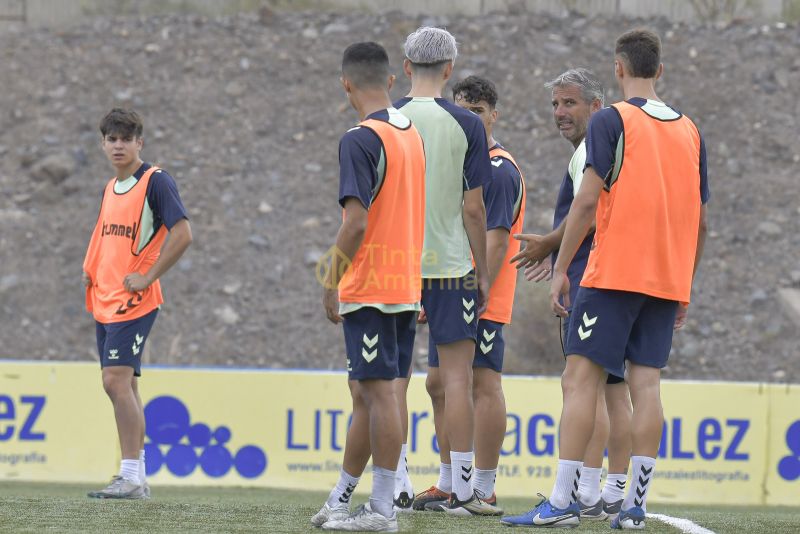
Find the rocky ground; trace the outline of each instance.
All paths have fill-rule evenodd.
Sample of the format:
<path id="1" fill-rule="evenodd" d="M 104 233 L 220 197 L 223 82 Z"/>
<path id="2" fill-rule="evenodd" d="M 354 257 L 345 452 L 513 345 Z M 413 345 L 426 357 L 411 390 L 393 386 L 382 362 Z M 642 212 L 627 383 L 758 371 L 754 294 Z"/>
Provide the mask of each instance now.
<path id="1" fill-rule="evenodd" d="M 526 230 L 545 232 L 571 147 L 555 133 L 545 81 L 571 66 L 590 66 L 610 85 L 614 37 L 627 28 L 650 22 L 663 35 L 665 72 L 660 96 L 695 118 L 707 141 L 712 196 L 709 208 L 711 231 L 696 288 L 688 327 L 677 336 L 666 377 L 800 382 L 799 333 L 775 297 L 778 287 L 800 287 L 800 196 L 797 189 L 800 64 L 800 30 L 796 25 L 675 25 L 663 20 L 562 18 L 524 13 L 430 19 L 394 14 L 265 13 L 216 19 L 188 16 L 100 19 L 63 31 L 8 27 L 0 36 L 0 358 L 96 360 L 93 321 L 84 311 L 80 267 L 109 168 L 99 147 L 98 121 L 111 106 L 133 106 L 145 117 L 145 159 L 157 162 L 177 178 L 196 238 L 193 247 L 164 280 L 166 304 L 151 337 L 147 358 L 151 363 L 286 368 L 343 368 L 343 343 L 340 331 L 324 319 L 314 265 L 333 240 L 340 216 L 337 203 L 337 138 L 356 121 L 338 84 L 340 53 L 353 40 L 377 40 L 387 47 L 398 76 L 404 36 L 421 24 L 446 25 L 462 44 L 455 77 L 476 73 L 495 79 L 501 94 L 501 119 L 496 135 L 520 161 L 529 188 Z M 507 370 L 516 373 L 557 374 L 562 367 L 557 325 L 545 305 L 546 288 L 520 283 L 513 325 L 508 329 Z M 402 97 L 409 84 L 400 75 L 393 96 Z M 424 369 L 425 349 L 418 349 L 417 369 Z M 608 101 L 618 100 L 619 90 L 610 87 Z"/>

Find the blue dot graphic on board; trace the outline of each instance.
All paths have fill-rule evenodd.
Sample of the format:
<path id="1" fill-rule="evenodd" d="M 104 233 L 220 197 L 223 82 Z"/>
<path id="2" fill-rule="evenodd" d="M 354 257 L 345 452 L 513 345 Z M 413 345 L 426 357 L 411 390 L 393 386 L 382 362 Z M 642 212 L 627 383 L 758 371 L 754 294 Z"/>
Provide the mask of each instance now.
<path id="1" fill-rule="evenodd" d="M 211 430 L 208 425 L 201 423 L 196 423 L 189 428 L 188 435 L 189 443 L 194 447 L 206 447 L 210 444 L 212 435 Z"/>
<path id="2" fill-rule="evenodd" d="M 225 426 L 219 426 L 214 432 L 213 436 L 217 443 L 221 445 L 226 443 L 230 440 L 231 436 L 231 432 L 229 428 Z"/>
<path id="3" fill-rule="evenodd" d="M 154 443 L 159 444 L 173 445 L 179 443 L 189 430 L 190 424 L 190 415 L 186 406 L 177 398 L 170 396 L 160 396 L 151 400 L 144 409 L 146 432 L 147 437 Z"/>
<path id="4" fill-rule="evenodd" d="M 778 472 L 781 477 L 786 480 L 791 481 L 797 480 L 800 476 L 800 420 L 793 423 L 788 429 L 786 435 L 786 443 L 788 448 L 792 454 L 786 456 L 781 459 L 778 465 Z"/>
<path id="5" fill-rule="evenodd" d="M 172 446 L 166 455 L 166 464 L 170 472 L 177 476 L 182 477 L 187 476 L 193 472 L 197 466 L 198 462 L 198 458 L 194 448 L 188 445 L 178 444 Z"/>
<path id="6" fill-rule="evenodd" d="M 213 445 L 206 448 L 200 456 L 200 464 L 202 469 L 208 476 L 215 477 L 221 477 L 228 473 L 233 465 L 233 459 L 231 453 L 224 446 L 218 445 Z"/>
<path id="7" fill-rule="evenodd" d="M 235 459 L 235 464 L 237 472 L 244 478 L 255 478 L 261 475 L 267 469 L 267 456 L 261 448 L 253 445 L 248 445 L 241 448 L 237 453 Z"/>
<path id="8" fill-rule="evenodd" d="M 164 462 L 164 456 L 157 444 L 152 443 L 148 443 L 144 445 L 145 457 L 145 463 L 146 475 L 153 475 L 160 470 Z"/>

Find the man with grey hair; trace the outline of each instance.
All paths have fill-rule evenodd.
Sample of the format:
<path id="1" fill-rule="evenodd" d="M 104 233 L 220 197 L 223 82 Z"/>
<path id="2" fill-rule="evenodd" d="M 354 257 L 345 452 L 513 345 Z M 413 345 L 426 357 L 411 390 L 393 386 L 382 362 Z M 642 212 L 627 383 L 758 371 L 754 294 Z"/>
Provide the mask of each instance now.
<path id="1" fill-rule="evenodd" d="M 486 215 L 483 199 L 483 184 L 491 179 L 492 171 L 484 125 L 478 116 L 442 98 L 442 92 L 452 73 L 457 51 L 456 39 L 446 30 L 423 26 L 408 36 L 405 45 L 404 71 L 411 80 L 411 90 L 407 96 L 395 103 L 395 107 L 414 122 L 424 141 L 426 156 L 426 192 L 425 233 L 422 260 L 422 319 L 429 323 L 430 341 L 439 357 L 439 380 L 425 382 L 432 396 L 441 396 L 441 387 L 445 400 L 444 421 L 434 421 L 440 431 L 443 424 L 450 444 L 450 464 L 441 463 L 439 482 L 415 498 L 412 507 L 420 511 L 427 502 L 450 498 L 446 511 L 461 515 L 495 511 L 476 496 L 472 486 L 474 413 L 472 390 L 472 365 L 475 352 L 478 319 L 487 308 L 489 284 L 486 243 Z"/>
<path id="2" fill-rule="evenodd" d="M 544 85 L 551 90 L 554 120 L 562 136 L 573 144 L 575 149 L 558 195 L 552 231 L 546 235 L 524 234 L 515 236 L 525 243 L 525 249 L 513 258 L 519 268 L 525 267 L 527 279 L 537 282 L 550 279 L 551 266 L 558 252 L 564 232 L 566 217 L 575 196 L 579 190 L 586 158 L 585 136 L 590 116 L 603 107 L 603 85 L 593 72 L 584 68 L 574 68 L 566 71 Z M 631 423 L 632 411 L 628 389 L 623 378 L 609 374 L 606 387 L 598 389 L 594 432 L 587 448 L 578 488 L 579 502 L 582 518 L 602 520 L 619 512 L 624 493 L 631 446 Z M 593 228 L 583 241 L 568 270 L 572 291 L 570 302 L 573 302 L 585 270 L 594 234 Z M 607 445 L 609 453 L 608 476 L 601 496 L 600 481 L 604 452 Z M 568 337 L 569 321 L 563 321 L 563 340 Z"/>

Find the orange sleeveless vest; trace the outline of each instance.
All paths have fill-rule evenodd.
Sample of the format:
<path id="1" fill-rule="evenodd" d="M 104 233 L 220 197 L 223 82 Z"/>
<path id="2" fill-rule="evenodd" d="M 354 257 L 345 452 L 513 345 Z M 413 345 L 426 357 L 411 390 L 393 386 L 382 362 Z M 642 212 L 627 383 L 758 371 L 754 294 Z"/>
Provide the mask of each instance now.
<path id="1" fill-rule="evenodd" d="M 392 304 L 412 304 L 421 301 L 421 257 L 423 244 L 425 212 L 425 156 L 422 140 L 413 124 L 404 130 L 382 120 L 368 119 L 360 124 L 376 133 L 382 141 L 386 164 L 385 177 L 368 211 L 367 228 L 363 241 L 352 262 L 344 274 L 339 285 L 339 298 L 341 302 Z"/>
<path id="2" fill-rule="evenodd" d="M 512 225 L 510 232 L 508 249 L 501 268 L 490 289 L 488 308 L 480 318 L 510 325 L 511 320 L 517 277 L 517 269 L 509 260 L 520 251 L 520 242 L 513 238 L 513 234 L 522 233 L 523 227 L 526 198 L 526 190 L 523 176 L 513 157 L 504 149 L 497 147 L 490 150 L 489 154 L 491 158 L 498 156 L 507 160 L 515 166 L 520 174 L 521 199 L 518 213 Z"/>
<path id="3" fill-rule="evenodd" d="M 615 183 L 612 174 L 599 198 L 596 214 L 597 231 L 581 286 L 636 292 L 668 300 L 689 302 L 701 207 L 699 162 L 700 154 L 700 135 L 692 121 L 683 115 L 673 120 L 663 120 L 652 117 L 639 107 L 624 102 L 613 105 L 623 119 L 623 158 L 616 165 L 621 166 Z"/>
<path id="4" fill-rule="evenodd" d="M 143 274 L 157 261 L 168 230 L 163 226 L 153 235 L 142 235 L 142 216 L 145 206 L 148 185 L 152 175 L 159 168 L 150 167 L 128 193 L 118 194 L 114 191 L 115 178 L 110 180 L 105 189 L 99 216 L 89 244 L 83 267 L 93 283 L 86 291 L 86 308 L 99 323 L 111 323 L 131 320 L 146 315 L 164 302 L 158 279 L 144 291 L 133 294 L 124 289 L 123 278 L 134 271 Z"/>

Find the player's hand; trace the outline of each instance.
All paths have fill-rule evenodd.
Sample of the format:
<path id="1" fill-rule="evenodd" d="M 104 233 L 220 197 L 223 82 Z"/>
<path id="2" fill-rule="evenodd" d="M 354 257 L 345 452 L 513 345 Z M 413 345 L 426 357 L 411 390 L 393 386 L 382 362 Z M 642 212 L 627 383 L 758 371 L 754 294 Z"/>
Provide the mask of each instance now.
<path id="1" fill-rule="evenodd" d="M 549 255 L 544 258 L 544 259 L 525 268 L 524 275 L 526 280 L 535 282 L 537 283 L 544 280 L 550 280 L 552 277 L 552 261 Z"/>
<path id="2" fill-rule="evenodd" d="M 84 287 L 89 287 L 92 285 L 92 281 L 89 275 L 89 274 L 84 271 L 82 274 L 81 280 Z"/>
<path id="3" fill-rule="evenodd" d="M 516 268 L 520 269 L 528 267 L 542 260 L 549 255 L 551 251 L 545 240 L 545 236 L 534 234 L 514 234 L 513 237 L 525 245 L 519 252 L 510 259 L 509 263 L 516 263 Z"/>
<path id="4" fill-rule="evenodd" d="M 323 304 L 328 320 L 335 324 L 343 322 L 342 318 L 338 312 L 339 306 L 338 293 L 338 289 L 331 289 L 325 288 L 323 295 Z"/>
<path id="5" fill-rule="evenodd" d="M 139 273 L 130 273 L 123 279 L 123 285 L 126 290 L 131 293 L 137 293 L 143 291 L 149 287 L 152 282 L 146 276 Z"/>
<path id="6" fill-rule="evenodd" d="M 688 306 L 682 303 L 678 303 L 677 313 L 674 326 L 674 330 L 679 330 L 685 326 L 687 318 L 688 312 Z"/>
<path id="7" fill-rule="evenodd" d="M 476 274 L 477 278 L 477 307 L 476 316 L 481 317 L 488 307 L 489 295 L 489 289 L 490 287 L 488 275 L 485 273 Z"/>
<path id="8" fill-rule="evenodd" d="M 559 317 L 566 318 L 568 313 L 566 308 L 570 306 L 569 292 L 570 288 L 570 282 L 565 272 L 553 272 L 552 277 L 550 293 L 551 302 L 550 302 L 552 311 Z M 563 297 L 563 305 L 560 303 Z"/>
<path id="9" fill-rule="evenodd" d="M 426 313 L 424 309 L 425 308 L 422 308 L 419 313 L 417 319 L 417 324 L 426 324 L 428 321 Z"/>

